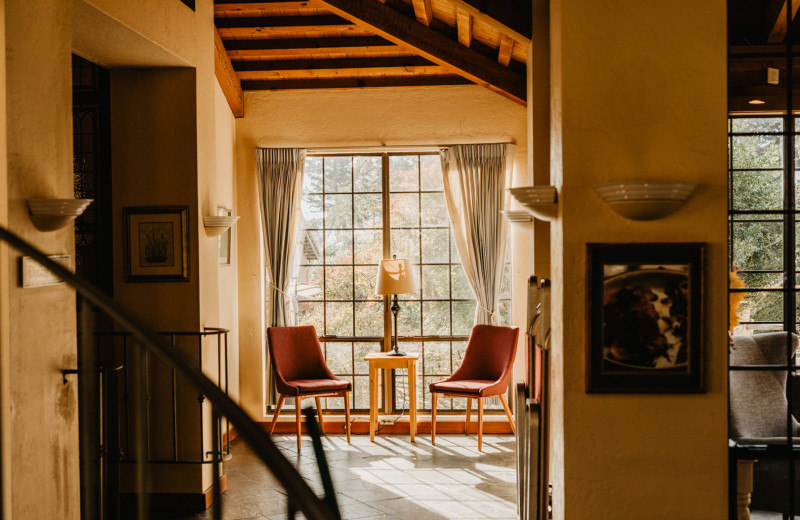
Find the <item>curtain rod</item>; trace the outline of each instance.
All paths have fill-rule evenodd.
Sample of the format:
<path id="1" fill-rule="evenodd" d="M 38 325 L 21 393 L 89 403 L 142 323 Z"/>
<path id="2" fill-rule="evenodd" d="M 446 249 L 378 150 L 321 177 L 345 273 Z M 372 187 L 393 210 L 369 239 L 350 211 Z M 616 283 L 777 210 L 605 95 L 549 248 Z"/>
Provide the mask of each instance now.
<path id="1" fill-rule="evenodd" d="M 310 147 L 306 149 L 308 155 L 332 154 L 337 153 L 363 153 L 406 152 L 439 152 L 452 145 L 440 145 L 436 146 L 426 145 L 398 145 L 396 146 L 376 146 L 354 147 Z M 498 144 L 514 144 L 509 142 L 497 143 Z"/>

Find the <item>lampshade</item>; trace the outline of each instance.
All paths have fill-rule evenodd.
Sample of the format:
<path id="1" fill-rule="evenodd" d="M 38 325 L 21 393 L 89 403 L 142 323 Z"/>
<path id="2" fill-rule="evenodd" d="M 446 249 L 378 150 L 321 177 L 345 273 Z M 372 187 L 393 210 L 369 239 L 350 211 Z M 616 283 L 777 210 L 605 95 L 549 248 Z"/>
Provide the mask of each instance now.
<path id="1" fill-rule="evenodd" d="M 405 294 L 415 293 L 417 286 L 417 282 L 414 270 L 410 261 L 406 259 L 384 259 L 379 266 L 376 285 L 376 295 Z"/>

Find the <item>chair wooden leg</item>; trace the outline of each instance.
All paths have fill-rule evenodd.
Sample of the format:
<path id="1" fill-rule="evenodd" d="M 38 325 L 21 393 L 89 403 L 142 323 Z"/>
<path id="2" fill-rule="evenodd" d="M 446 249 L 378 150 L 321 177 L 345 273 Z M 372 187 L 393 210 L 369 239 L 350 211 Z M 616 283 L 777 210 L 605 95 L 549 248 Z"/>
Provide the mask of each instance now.
<path id="1" fill-rule="evenodd" d="M 510 424 L 513 433 L 515 433 L 515 422 L 513 418 L 510 410 L 508 404 L 505 394 L 500 394 L 499 396 Z"/>
<path id="2" fill-rule="evenodd" d="M 298 452 L 301 448 L 301 399 L 299 396 L 295 398 L 296 420 L 297 444 Z"/>
<path id="3" fill-rule="evenodd" d="M 269 435 L 272 435 L 274 430 L 282 407 L 285 399 L 285 395 L 280 395 L 279 401 L 273 416 L 269 432 Z"/>
<path id="4" fill-rule="evenodd" d="M 471 411 L 472 398 L 468 397 L 466 403 L 466 411 L 465 430 L 465 434 L 469 434 L 470 417 Z"/>
<path id="5" fill-rule="evenodd" d="M 345 425 L 347 440 L 350 444 L 351 438 L 350 410 L 349 397 L 350 392 L 345 391 L 343 394 L 344 399 L 345 411 L 345 415 L 346 421 Z"/>
<path id="6" fill-rule="evenodd" d="M 315 399 L 318 413 L 319 417 L 319 422 L 320 430 L 322 434 L 325 434 L 324 422 L 323 418 L 323 414 L 320 397 L 316 397 Z"/>
<path id="7" fill-rule="evenodd" d="M 483 405 L 484 397 L 478 397 L 478 423 L 479 421 L 478 430 L 478 447 L 479 451 L 482 451 L 482 445 L 483 423 Z"/>
<path id="8" fill-rule="evenodd" d="M 437 405 L 437 401 L 438 397 L 437 394 L 432 392 L 432 404 L 431 427 L 431 441 L 432 445 L 435 445 L 436 421 Z"/>

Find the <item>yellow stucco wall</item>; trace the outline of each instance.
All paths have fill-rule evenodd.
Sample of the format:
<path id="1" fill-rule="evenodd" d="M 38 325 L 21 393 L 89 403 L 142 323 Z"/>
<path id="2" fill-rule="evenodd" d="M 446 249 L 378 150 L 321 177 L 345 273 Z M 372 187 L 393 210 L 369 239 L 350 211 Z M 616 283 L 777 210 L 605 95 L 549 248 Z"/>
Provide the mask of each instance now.
<path id="1" fill-rule="evenodd" d="M 553 421 L 557 440 L 552 462 L 556 518 L 673 519 L 726 518 L 727 475 L 726 196 L 726 37 L 725 1 L 649 3 L 627 0 L 588 2 L 555 0 L 551 3 L 552 65 L 552 174 L 560 196 L 560 219 L 552 224 L 554 395 Z M 585 381 L 586 311 L 585 247 L 587 242 L 691 242 L 707 243 L 704 327 L 706 392 L 698 395 L 587 394 Z M 647 222 L 628 221 L 605 206 L 591 185 L 597 182 L 634 179 L 668 179 L 700 182 L 698 189 L 683 208 L 665 219 Z"/>
<path id="2" fill-rule="evenodd" d="M 259 206 L 256 198 L 255 147 L 358 147 L 388 145 L 429 145 L 484 142 L 516 141 L 516 184 L 527 185 L 526 111 L 524 107 L 478 86 L 415 88 L 333 91 L 260 92 L 245 94 L 245 118 L 236 121 L 237 196 L 241 220 L 238 225 L 239 263 L 240 376 L 241 403 L 254 418 L 264 418 L 263 370 L 264 334 L 264 275 Z M 524 319 L 524 310 L 520 316 L 515 308 L 515 324 L 520 325 Z M 520 280 L 515 280 L 515 288 L 519 288 Z"/>

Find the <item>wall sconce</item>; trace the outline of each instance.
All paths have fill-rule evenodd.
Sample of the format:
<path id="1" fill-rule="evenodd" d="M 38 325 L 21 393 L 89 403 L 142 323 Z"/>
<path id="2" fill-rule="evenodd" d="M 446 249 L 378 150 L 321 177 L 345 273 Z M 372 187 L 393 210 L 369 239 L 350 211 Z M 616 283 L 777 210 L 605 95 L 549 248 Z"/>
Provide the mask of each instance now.
<path id="1" fill-rule="evenodd" d="M 532 215 L 540 220 L 551 221 L 557 217 L 558 212 L 557 195 L 557 189 L 553 186 L 527 186 L 508 189 L 512 196 Z"/>
<path id="2" fill-rule="evenodd" d="M 501 214 L 505 215 L 507 219 L 510 223 L 516 223 L 523 224 L 532 222 L 533 218 L 528 211 L 510 210 L 501 210 Z"/>
<path id="3" fill-rule="evenodd" d="M 203 220 L 207 235 L 211 237 L 217 236 L 221 234 L 237 222 L 240 217 L 238 216 L 204 216 Z"/>
<path id="4" fill-rule="evenodd" d="M 26 200 L 31 220 L 35 227 L 41 231 L 51 231 L 59 229 L 71 223 L 76 217 L 81 215 L 94 199 L 49 199 L 39 198 Z"/>
<path id="5" fill-rule="evenodd" d="M 662 218 L 676 211 L 686 200 L 698 184 L 691 182 L 667 181 L 624 181 L 622 182 L 610 182 L 595 184 L 594 187 L 605 203 L 620 215 L 633 220 L 652 220 Z"/>

